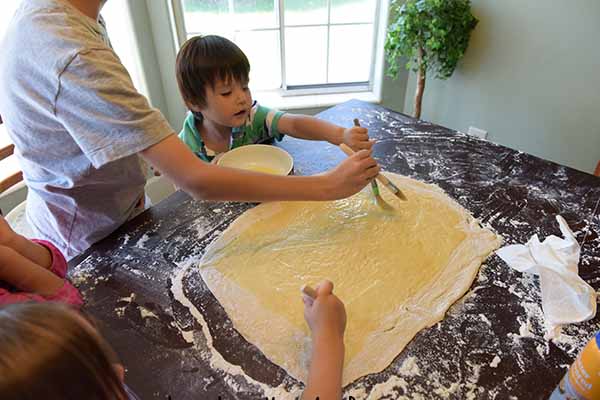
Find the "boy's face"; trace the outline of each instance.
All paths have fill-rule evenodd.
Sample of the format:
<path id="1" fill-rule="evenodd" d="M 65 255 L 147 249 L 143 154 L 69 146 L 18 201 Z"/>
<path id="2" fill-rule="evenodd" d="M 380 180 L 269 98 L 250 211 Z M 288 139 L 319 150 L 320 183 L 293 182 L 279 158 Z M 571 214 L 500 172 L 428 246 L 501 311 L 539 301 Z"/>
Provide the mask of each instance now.
<path id="1" fill-rule="evenodd" d="M 223 126 L 232 127 L 238 127 L 243 126 L 249 114 L 252 103 L 252 97 L 247 82 L 244 83 L 231 80 L 227 82 L 218 79 L 213 88 L 207 85 L 206 90 L 206 106 L 197 109 L 202 113 L 204 118 Z"/>

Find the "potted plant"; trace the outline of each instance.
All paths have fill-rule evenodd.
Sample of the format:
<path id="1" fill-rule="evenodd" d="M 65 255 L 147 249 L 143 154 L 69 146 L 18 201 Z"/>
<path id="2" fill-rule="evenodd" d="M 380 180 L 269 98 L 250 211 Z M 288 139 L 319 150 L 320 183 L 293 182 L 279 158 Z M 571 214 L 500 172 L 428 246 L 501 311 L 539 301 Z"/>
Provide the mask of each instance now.
<path id="1" fill-rule="evenodd" d="M 468 46 L 471 31 L 476 27 L 478 21 L 471 13 L 470 0 L 392 0 L 391 9 L 393 20 L 388 29 L 385 46 L 386 57 L 388 64 L 387 74 L 396 79 L 400 68 L 399 60 L 407 60 L 406 68 L 417 73 L 417 84 L 414 102 L 414 118 L 420 118 L 422 100 L 425 84 L 427 71 L 434 73 L 436 78 L 447 79 L 452 75 L 458 62 L 464 54 Z"/>

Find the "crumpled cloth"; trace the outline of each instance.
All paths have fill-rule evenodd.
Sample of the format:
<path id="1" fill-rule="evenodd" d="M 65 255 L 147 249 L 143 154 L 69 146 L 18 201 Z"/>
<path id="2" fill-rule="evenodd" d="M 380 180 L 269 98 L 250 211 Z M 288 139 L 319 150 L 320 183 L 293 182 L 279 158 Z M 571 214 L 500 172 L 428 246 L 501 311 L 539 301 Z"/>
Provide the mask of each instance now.
<path id="1" fill-rule="evenodd" d="M 497 255 L 511 267 L 517 271 L 539 275 L 541 288 L 542 306 L 547 329 L 546 338 L 553 338 L 559 333 L 561 325 L 584 321 L 593 318 L 596 313 L 596 291 L 578 275 L 578 267 L 580 256 L 580 247 L 573 233 L 564 219 L 560 215 L 556 216 L 563 238 L 551 235 L 541 243 L 536 233 L 525 245 L 518 244 L 506 246 L 496 251 Z"/>

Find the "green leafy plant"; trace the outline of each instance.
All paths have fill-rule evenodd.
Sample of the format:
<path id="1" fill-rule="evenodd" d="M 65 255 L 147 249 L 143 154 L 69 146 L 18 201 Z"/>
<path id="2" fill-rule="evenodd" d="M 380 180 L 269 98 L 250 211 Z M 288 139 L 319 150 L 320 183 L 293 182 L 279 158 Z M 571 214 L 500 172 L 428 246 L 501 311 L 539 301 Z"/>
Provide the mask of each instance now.
<path id="1" fill-rule="evenodd" d="M 388 29 L 385 46 L 386 57 L 388 64 L 387 74 L 395 79 L 400 69 L 399 61 L 407 58 L 406 68 L 417 73 L 417 85 L 414 103 L 414 118 L 421 118 L 421 107 L 427 71 L 432 72 L 436 78 L 447 79 L 452 75 L 458 62 L 464 54 L 468 46 L 471 32 L 479 22 L 471 13 L 470 0 L 394 0 L 391 5 L 393 20 Z"/>

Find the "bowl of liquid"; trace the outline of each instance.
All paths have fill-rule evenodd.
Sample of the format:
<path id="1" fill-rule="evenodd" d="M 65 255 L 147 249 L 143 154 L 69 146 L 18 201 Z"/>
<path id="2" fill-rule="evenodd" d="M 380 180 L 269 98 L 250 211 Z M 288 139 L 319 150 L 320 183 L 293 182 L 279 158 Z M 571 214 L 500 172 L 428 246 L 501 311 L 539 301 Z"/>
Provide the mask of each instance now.
<path id="1" fill-rule="evenodd" d="M 238 147 L 225 153 L 218 159 L 217 164 L 221 166 L 242 169 L 262 173 L 284 176 L 290 174 L 293 168 L 293 160 L 290 154 L 280 148 L 271 145 L 255 144 Z"/>

